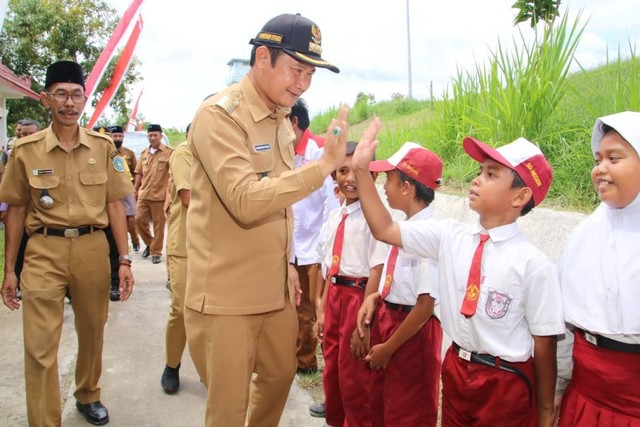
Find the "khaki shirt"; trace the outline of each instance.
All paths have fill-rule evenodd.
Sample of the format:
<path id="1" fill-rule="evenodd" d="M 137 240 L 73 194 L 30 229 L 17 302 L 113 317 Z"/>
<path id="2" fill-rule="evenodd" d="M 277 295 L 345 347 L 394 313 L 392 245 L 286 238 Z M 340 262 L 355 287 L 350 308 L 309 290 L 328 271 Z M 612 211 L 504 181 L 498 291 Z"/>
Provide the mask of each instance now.
<path id="1" fill-rule="evenodd" d="M 133 174 L 136 169 L 137 164 L 137 160 L 134 151 L 128 148 L 121 146 L 118 150 L 120 154 L 125 160 L 127 164 L 129 173 L 131 177 L 133 184 L 134 180 Z"/>
<path id="2" fill-rule="evenodd" d="M 166 246 L 168 255 L 186 257 L 186 225 L 187 207 L 184 206 L 178 193 L 181 190 L 191 190 L 190 180 L 190 176 L 192 161 L 192 154 L 186 141 L 176 147 L 170 161 L 170 198 L 171 202 L 170 209 L 170 217 L 168 225 L 168 236 Z"/>
<path id="3" fill-rule="evenodd" d="M 288 277 L 288 261 L 290 257 L 293 220 L 291 205 L 322 186 L 323 178 L 318 164 L 314 161 L 294 171 L 294 133 L 288 118 L 289 108 L 279 108 L 274 112 L 269 109 L 258 95 L 250 80 L 245 76 L 241 82 L 229 87 L 209 98 L 200 106 L 192 123 L 188 141 L 193 157 L 191 176 L 191 200 L 187 215 L 187 238 L 188 272 L 185 303 L 191 309 L 208 314 L 242 315 L 268 312 L 283 308 L 287 297 L 294 303 L 294 291 Z"/>
<path id="4" fill-rule="evenodd" d="M 174 149 L 161 143 L 154 155 L 149 152 L 149 148 L 145 148 L 142 152 L 134 172 L 142 175 L 138 199 L 154 201 L 164 201 L 166 196 L 169 173 L 169 160 Z"/>
<path id="5" fill-rule="evenodd" d="M 135 192 L 126 174 L 124 161 L 109 138 L 97 132 L 79 128 L 78 142 L 71 152 L 67 152 L 61 147 L 51 127 L 41 131 L 21 139 L 16 144 L 9 158 L 6 174 L 0 186 L 0 199 L 10 205 L 27 207 L 26 228 L 29 235 L 41 227 L 63 228 L 90 225 L 103 228 L 109 224 L 106 204 Z M 55 203 L 50 209 L 41 208 L 39 201 L 43 193 L 48 193 Z"/>

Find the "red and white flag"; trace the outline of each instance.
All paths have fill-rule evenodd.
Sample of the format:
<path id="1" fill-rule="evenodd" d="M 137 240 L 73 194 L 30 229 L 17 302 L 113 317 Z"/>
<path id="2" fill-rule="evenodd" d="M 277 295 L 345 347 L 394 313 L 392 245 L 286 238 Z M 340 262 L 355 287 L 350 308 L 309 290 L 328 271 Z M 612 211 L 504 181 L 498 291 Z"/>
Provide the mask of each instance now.
<path id="1" fill-rule="evenodd" d="M 88 99 L 90 100 L 103 76 L 106 69 L 111 60 L 118 45 L 123 36 L 126 32 L 134 18 L 143 0 L 133 0 L 131 4 L 117 25 L 109 41 L 98 58 L 94 67 L 85 83 L 85 91 Z"/>
<path id="2" fill-rule="evenodd" d="M 87 128 L 91 129 L 100 117 L 113 98 L 118 89 L 129 66 L 140 34 L 142 29 L 142 17 L 140 16 L 127 42 L 115 67 L 114 72 L 108 85 L 97 104 L 91 118 L 88 123 Z"/>
<path id="3" fill-rule="evenodd" d="M 143 92 L 143 90 L 141 90 L 139 94 L 131 114 L 129 121 L 125 130 L 126 131 L 132 130 L 130 129 L 136 130 L 136 118 L 138 110 L 139 102 Z"/>

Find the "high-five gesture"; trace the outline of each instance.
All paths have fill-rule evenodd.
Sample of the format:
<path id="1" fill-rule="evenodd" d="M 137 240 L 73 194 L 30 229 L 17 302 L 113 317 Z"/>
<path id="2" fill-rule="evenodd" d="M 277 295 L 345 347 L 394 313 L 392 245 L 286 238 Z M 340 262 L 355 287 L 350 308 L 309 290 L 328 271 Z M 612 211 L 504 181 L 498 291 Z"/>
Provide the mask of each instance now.
<path id="1" fill-rule="evenodd" d="M 327 176 L 341 165 L 345 157 L 346 149 L 346 144 L 348 132 L 348 121 L 349 107 L 342 105 L 337 118 L 332 120 L 327 129 L 323 156 L 318 160 L 324 177 Z"/>
<path id="2" fill-rule="evenodd" d="M 367 129 L 361 137 L 353 156 L 352 163 L 354 168 L 358 170 L 364 170 L 368 171 L 370 161 L 374 158 L 374 154 L 379 141 L 376 138 L 380 125 L 380 121 L 378 117 L 375 117 Z"/>

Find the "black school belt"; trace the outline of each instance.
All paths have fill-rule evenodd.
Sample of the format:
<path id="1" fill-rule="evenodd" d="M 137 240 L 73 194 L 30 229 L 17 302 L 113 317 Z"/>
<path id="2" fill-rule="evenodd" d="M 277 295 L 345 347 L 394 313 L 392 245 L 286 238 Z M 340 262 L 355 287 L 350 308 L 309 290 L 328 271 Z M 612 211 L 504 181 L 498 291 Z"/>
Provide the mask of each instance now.
<path id="1" fill-rule="evenodd" d="M 462 348 L 456 343 L 452 341 L 452 346 L 459 357 L 470 362 L 503 370 L 516 375 L 526 383 L 529 393 L 529 404 L 532 405 L 533 401 L 533 390 L 532 385 L 528 377 L 523 372 L 506 361 L 497 357 L 492 356 L 489 354 L 471 352 Z"/>
<path id="2" fill-rule="evenodd" d="M 368 279 L 368 277 L 363 277 L 357 278 L 345 276 L 341 276 L 331 276 L 331 282 L 337 285 L 342 286 L 358 288 L 358 289 L 365 290 Z"/>
<path id="3" fill-rule="evenodd" d="M 584 337 L 586 341 L 595 346 L 605 349 L 635 354 L 640 354 L 640 344 L 631 344 L 618 341 L 593 333 L 584 330 L 576 327 L 574 330 Z"/>
<path id="4" fill-rule="evenodd" d="M 411 311 L 414 307 L 413 305 L 406 305 L 394 303 L 386 300 L 385 299 L 384 303 L 387 308 L 391 310 L 397 311 L 401 311 L 407 313 Z"/>
<path id="5" fill-rule="evenodd" d="M 41 227 L 36 229 L 34 233 L 42 234 L 46 236 L 53 236 L 70 238 L 74 238 L 88 234 L 99 229 L 99 228 L 89 225 L 72 228 L 62 228 L 64 229 L 57 228 Z"/>

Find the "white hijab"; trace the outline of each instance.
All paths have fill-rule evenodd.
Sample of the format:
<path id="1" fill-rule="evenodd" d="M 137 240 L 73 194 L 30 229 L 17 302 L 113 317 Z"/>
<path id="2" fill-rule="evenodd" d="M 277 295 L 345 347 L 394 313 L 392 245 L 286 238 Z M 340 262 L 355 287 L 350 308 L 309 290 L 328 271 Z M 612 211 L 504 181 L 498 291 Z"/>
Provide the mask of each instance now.
<path id="1" fill-rule="evenodd" d="M 587 330 L 598 333 L 612 335 L 631 335 L 640 334 L 640 193 L 633 202 L 621 209 L 615 209 L 603 203 L 574 230 L 567 243 L 559 263 L 560 277 L 566 318 L 568 322 Z M 640 153 L 640 112 L 624 112 L 597 119 L 593 132 L 592 147 L 594 153 L 598 148 L 603 135 L 602 125 L 606 124 L 612 127 Z"/>

